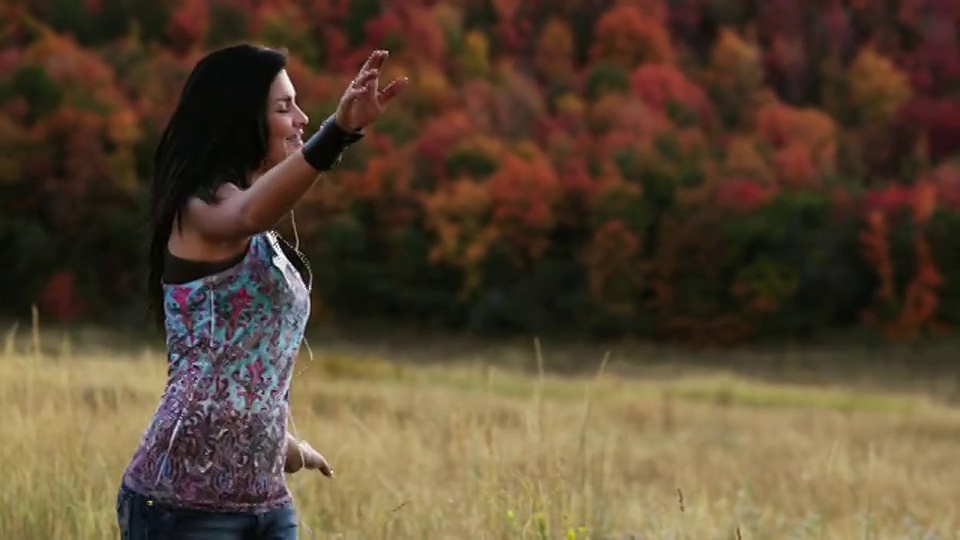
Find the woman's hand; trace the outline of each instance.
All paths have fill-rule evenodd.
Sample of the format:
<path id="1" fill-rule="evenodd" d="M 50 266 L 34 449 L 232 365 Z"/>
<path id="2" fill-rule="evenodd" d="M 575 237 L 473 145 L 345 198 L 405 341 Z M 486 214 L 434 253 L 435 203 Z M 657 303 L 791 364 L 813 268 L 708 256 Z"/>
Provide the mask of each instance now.
<path id="1" fill-rule="evenodd" d="M 380 70 L 389 54 L 386 50 L 377 50 L 370 55 L 340 100 L 335 116 L 337 124 L 346 131 L 358 131 L 374 121 L 381 116 L 392 99 L 409 84 L 409 80 L 405 77 L 393 80 L 383 88 L 379 89 L 379 78 Z"/>
<path id="2" fill-rule="evenodd" d="M 308 470 L 319 470 L 323 475 L 331 478 L 335 476 L 334 472 L 324 457 L 305 441 L 296 442 L 288 437 L 286 456 L 284 469 L 286 473 L 294 473 L 304 468 Z"/>

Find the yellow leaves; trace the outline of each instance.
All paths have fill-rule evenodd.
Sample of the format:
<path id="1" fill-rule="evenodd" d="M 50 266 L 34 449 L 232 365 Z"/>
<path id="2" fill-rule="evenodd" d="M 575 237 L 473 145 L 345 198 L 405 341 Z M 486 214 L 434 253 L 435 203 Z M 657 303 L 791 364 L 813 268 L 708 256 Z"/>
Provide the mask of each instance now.
<path id="1" fill-rule="evenodd" d="M 554 208 L 562 192 L 559 178 L 549 162 L 541 155 L 531 155 L 525 159 L 510 152 L 504 156 L 498 170 L 485 181 L 481 182 L 464 175 L 422 198 L 426 227 L 436 234 L 439 239 L 430 254 L 430 261 L 454 265 L 464 271 L 466 280 L 463 294 L 469 294 L 479 285 L 482 278 L 480 266 L 495 242 L 506 248 L 516 264 L 521 266 L 539 257 L 548 246 L 548 234 L 553 228 L 556 218 Z"/>
<path id="2" fill-rule="evenodd" d="M 482 277 L 479 267 L 489 249 L 497 239 L 497 231 L 489 225 L 489 216 L 492 200 L 486 185 L 476 182 L 469 178 L 463 177 L 453 182 L 448 186 L 427 195 L 423 202 L 426 226 L 437 235 L 437 241 L 429 255 L 431 262 L 451 264 L 464 270 L 465 276 L 463 294 L 469 294 L 479 285 Z"/>
<path id="3" fill-rule="evenodd" d="M 462 7 L 448 1 L 443 1 L 436 3 L 432 9 L 432 16 L 436 21 L 440 29 L 448 36 L 457 36 L 461 34 L 463 30 L 463 18 L 464 16 Z"/>
<path id="4" fill-rule="evenodd" d="M 411 84 L 405 99 L 420 111 L 424 113 L 437 113 L 445 109 L 454 90 L 439 64 L 422 61 L 417 61 L 405 74 L 409 76 Z"/>
<path id="5" fill-rule="evenodd" d="M 474 30 L 467 33 L 464 38 L 463 49 L 460 59 L 460 66 L 465 76 L 479 78 L 486 77 L 490 71 L 490 61 L 489 44 L 485 35 L 481 32 Z"/>
<path id="6" fill-rule="evenodd" d="M 708 76 L 711 83 L 742 92 L 741 97 L 747 97 L 761 87 L 764 77 L 761 52 L 757 46 L 744 40 L 735 30 L 728 28 L 723 28 L 720 32 L 715 46 L 712 52 Z"/>
<path id="7" fill-rule="evenodd" d="M 734 29 L 722 28 L 720 32 L 715 46 L 711 54 L 711 59 L 704 79 L 714 99 L 715 106 L 725 120 L 735 124 L 748 124 L 750 114 L 755 105 L 756 95 L 761 88 L 765 77 L 761 51 L 758 46 L 745 40 Z"/>
<path id="8" fill-rule="evenodd" d="M 546 24 L 537 41 L 534 63 L 540 74 L 548 80 L 565 80 L 571 77 L 574 71 L 573 59 L 575 50 L 573 36 L 568 24 L 559 18 L 552 18 Z"/>
<path id="9" fill-rule="evenodd" d="M 857 55 L 849 70 L 849 94 L 850 102 L 859 112 L 863 120 L 867 122 L 888 123 L 896 112 L 911 96 L 910 84 L 906 74 L 899 70 L 892 62 L 869 47 L 864 47 Z"/>
<path id="10" fill-rule="evenodd" d="M 555 102 L 555 107 L 559 114 L 579 116 L 583 115 L 587 108 L 584 100 L 575 94 L 570 92 L 567 92 L 558 97 Z"/>
<path id="11" fill-rule="evenodd" d="M 725 148 L 726 155 L 723 164 L 723 170 L 724 176 L 741 178 L 764 182 L 772 180 L 772 170 L 759 148 L 755 138 L 744 136 L 733 136 Z"/>

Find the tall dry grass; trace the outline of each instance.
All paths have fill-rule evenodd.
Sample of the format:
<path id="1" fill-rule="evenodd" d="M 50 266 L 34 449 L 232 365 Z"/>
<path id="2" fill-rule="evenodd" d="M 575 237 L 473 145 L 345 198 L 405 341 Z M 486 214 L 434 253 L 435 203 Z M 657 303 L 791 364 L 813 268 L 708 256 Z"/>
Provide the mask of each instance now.
<path id="1" fill-rule="evenodd" d="M 330 459 L 338 475 L 333 481 L 304 471 L 288 478 L 303 522 L 302 538 L 401 539 L 526 538 L 845 539 L 960 538 L 960 466 L 960 414 L 928 400 L 760 384 L 718 376 L 687 377 L 663 383 L 607 376 L 579 379 L 523 376 L 482 366 L 440 368 L 400 368 L 380 360 L 321 354 L 313 367 L 294 381 L 293 399 L 298 430 Z M 116 539 L 114 504 L 119 478 L 158 399 L 165 377 L 163 360 L 157 353 L 71 352 L 68 347 L 40 354 L 39 335 L 21 345 L 9 338 L 0 361 L 0 539 Z"/>

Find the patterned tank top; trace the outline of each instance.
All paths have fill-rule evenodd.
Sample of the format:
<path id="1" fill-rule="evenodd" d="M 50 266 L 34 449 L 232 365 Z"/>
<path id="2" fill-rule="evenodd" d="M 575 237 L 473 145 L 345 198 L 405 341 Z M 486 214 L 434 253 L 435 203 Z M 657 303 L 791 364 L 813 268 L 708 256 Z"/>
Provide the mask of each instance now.
<path id="1" fill-rule="evenodd" d="M 284 252 L 278 236 L 271 232 L 253 236 L 243 259 L 234 267 L 182 284 L 164 284 L 164 305 L 169 369 L 167 385 L 160 404 L 146 430 L 123 478 L 127 486 L 160 502 L 184 508 L 225 512 L 264 512 L 286 504 L 291 498 L 283 473 L 289 404 L 287 399 L 295 362 L 310 311 L 309 287 Z"/>

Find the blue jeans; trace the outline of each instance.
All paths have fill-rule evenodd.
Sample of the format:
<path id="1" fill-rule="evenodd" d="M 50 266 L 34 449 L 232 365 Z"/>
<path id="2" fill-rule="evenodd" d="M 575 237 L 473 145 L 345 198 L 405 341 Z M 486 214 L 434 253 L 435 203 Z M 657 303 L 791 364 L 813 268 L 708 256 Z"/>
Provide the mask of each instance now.
<path id="1" fill-rule="evenodd" d="M 121 485 L 117 501 L 118 522 L 122 540 L 297 540 L 297 521 L 292 503 L 278 509 L 261 514 L 247 513 L 218 513 L 168 507 Z"/>

